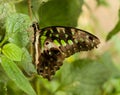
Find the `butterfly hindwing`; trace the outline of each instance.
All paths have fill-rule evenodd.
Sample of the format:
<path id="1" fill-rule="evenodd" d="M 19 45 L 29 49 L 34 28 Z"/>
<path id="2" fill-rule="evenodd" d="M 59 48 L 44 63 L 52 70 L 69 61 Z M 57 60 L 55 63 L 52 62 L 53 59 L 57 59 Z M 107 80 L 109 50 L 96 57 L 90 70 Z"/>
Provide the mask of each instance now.
<path id="1" fill-rule="evenodd" d="M 38 74 L 42 75 L 43 77 L 48 79 L 49 81 L 51 78 L 51 76 L 55 74 L 55 73 L 60 67 L 63 63 L 64 59 L 72 55 L 77 52 L 83 51 L 87 51 L 92 49 L 97 46 L 100 42 L 98 38 L 95 36 L 83 30 L 78 29 L 76 28 L 60 26 L 50 26 L 52 27 L 47 27 L 42 29 L 38 29 L 39 31 L 39 38 L 37 40 L 40 42 L 36 44 L 40 46 L 38 46 L 40 51 L 40 54 L 36 54 L 39 55 L 37 59 L 38 60 L 37 67 Z M 34 30 L 35 32 L 35 28 L 34 26 Z"/>

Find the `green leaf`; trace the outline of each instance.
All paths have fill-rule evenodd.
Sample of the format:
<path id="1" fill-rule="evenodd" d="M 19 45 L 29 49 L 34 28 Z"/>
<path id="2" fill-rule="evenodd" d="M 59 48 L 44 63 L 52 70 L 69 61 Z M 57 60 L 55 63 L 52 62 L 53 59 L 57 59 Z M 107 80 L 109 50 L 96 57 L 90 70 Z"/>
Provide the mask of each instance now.
<path id="1" fill-rule="evenodd" d="M 17 61 L 21 61 L 22 53 L 22 49 L 17 46 L 16 45 L 12 43 L 7 43 L 9 44 L 4 45 L 2 49 L 2 53 L 7 57 L 12 60 Z"/>
<path id="2" fill-rule="evenodd" d="M 25 14 L 28 14 L 28 6 L 26 6 L 27 2 L 27 0 L 23 0 L 20 2 L 15 4 L 15 9 L 16 7 L 17 12 Z"/>
<path id="3" fill-rule="evenodd" d="M 11 1 L 11 3 L 4 0 L 2 1 L 0 0 L 0 24 L 2 20 L 3 23 L 5 19 L 5 18 L 9 16 L 14 13 L 15 13 L 15 6 Z"/>
<path id="4" fill-rule="evenodd" d="M 39 7 L 38 13 L 40 22 L 40 26 L 42 27 L 51 26 L 60 26 L 58 25 L 67 26 L 76 26 L 77 24 L 78 18 L 81 12 L 81 9 L 83 4 L 83 0 L 49 0 L 49 1 L 43 4 Z M 34 5 L 33 6 L 34 8 Z"/>
<path id="5" fill-rule="evenodd" d="M 111 30 L 107 36 L 106 40 L 108 41 L 109 40 L 116 34 L 120 31 L 120 19 L 118 22 L 113 29 L 114 30 Z"/>
<path id="6" fill-rule="evenodd" d="M 27 0 L 23 0 L 20 2 L 15 4 L 15 9 L 16 7 L 17 12 L 21 13 L 28 14 L 28 6 L 25 5 L 29 2 Z M 31 0 L 31 9 L 33 13 L 37 12 L 38 10 L 38 9 L 43 2 L 47 2 L 49 0 Z M 33 18 L 35 15 L 36 14 L 33 14 Z"/>
<path id="7" fill-rule="evenodd" d="M 15 63 L 11 60 L 4 56 L 2 56 L 1 59 L 2 60 L 1 64 L 9 78 L 13 81 L 15 82 L 18 87 L 19 88 L 25 92 L 29 95 L 36 95 L 35 91 L 33 89 L 27 79 L 20 70 Z"/>
<path id="8" fill-rule="evenodd" d="M 113 76 L 118 75 L 116 74 L 120 73 L 115 67 L 110 59 L 111 59 L 109 55 L 107 54 L 103 55 L 102 56 L 102 57 L 97 60 L 98 61 L 88 59 L 82 60 L 77 60 L 70 64 L 63 64 L 63 67 L 61 69 L 61 78 L 60 82 L 61 86 L 56 90 L 59 91 L 63 91 L 68 93 L 72 93 L 74 95 L 101 95 L 102 91 L 101 86 L 102 88 L 103 84 Z"/>
<path id="9" fill-rule="evenodd" d="M 118 95 L 120 94 L 116 94 L 120 92 L 120 74 L 119 77 L 116 77 L 112 78 L 106 82 L 103 86 L 104 91 L 106 94 L 107 95 Z"/>
<path id="10" fill-rule="evenodd" d="M 0 82 L 0 94 L 3 95 L 7 95 L 7 87 L 5 86 L 7 86 L 5 82 L 1 81 Z"/>
<path id="11" fill-rule="evenodd" d="M 37 73 L 35 67 L 32 62 L 32 58 L 29 53 L 27 49 L 25 48 L 21 49 L 23 50 L 22 61 L 20 62 L 19 63 L 20 66 L 24 69 L 26 73 L 30 75 L 34 73 Z"/>
<path id="12" fill-rule="evenodd" d="M 96 1 L 99 7 L 101 5 L 108 6 L 109 5 L 107 1 L 105 0 L 96 0 Z"/>
<path id="13" fill-rule="evenodd" d="M 28 33 L 27 32 L 30 27 L 31 22 L 29 16 L 28 15 L 15 13 L 15 14 L 10 15 L 7 19 L 6 22 L 6 35 L 9 41 L 10 42 L 14 43 L 21 47 L 22 47 L 26 46 L 29 40 Z"/>
<path id="14" fill-rule="evenodd" d="M 106 40 L 108 41 L 109 40 L 116 34 L 120 31 L 120 8 L 119 11 L 119 15 L 118 13 L 119 17 L 119 20 L 113 29 L 114 30 L 111 30 L 107 36 Z"/>
<path id="15" fill-rule="evenodd" d="M 29 16 L 24 14 L 14 13 L 15 14 L 11 14 L 8 18 L 7 16 L 6 25 L 6 32 L 8 33 L 21 32 L 26 31 L 30 25 L 30 20 Z"/>

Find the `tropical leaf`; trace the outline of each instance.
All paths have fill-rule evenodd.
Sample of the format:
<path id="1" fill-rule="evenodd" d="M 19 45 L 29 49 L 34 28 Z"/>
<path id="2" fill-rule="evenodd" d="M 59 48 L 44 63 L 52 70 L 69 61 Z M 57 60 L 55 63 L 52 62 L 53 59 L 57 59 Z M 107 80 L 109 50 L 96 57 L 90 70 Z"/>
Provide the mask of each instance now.
<path id="1" fill-rule="evenodd" d="M 6 73 L 11 80 L 13 80 L 18 87 L 19 88 L 25 92 L 29 95 L 36 95 L 35 91 L 34 91 L 29 82 L 27 79 L 20 70 L 15 63 L 11 60 L 4 56 L 2 56 L 1 59 L 2 60 L 1 64 Z"/>
<path id="2" fill-rule="evenodd" d="M 114 28 L 110 31 L 106 38 L 107 42 L 109 40 L 116 34 L 120 31 L 120 8 L 119 11 L 119 19 L 117 23 Z"/>
<path id="3" fill-rule="evenodd" d="M 6 36 L 4 37 L 8 36 L 6 37 L 10 39 L 7 39 L 11 42 L 16 44 L 21 47 L 26 46 L 29 40 L 29 39 L 27 31 L 30 26 L 30 19 L 27 15 L 23 14 L 19 14 L 15 13 L 17 14 L 13 14 L 7 18 L 6 23 Z"/>
<path id="4" fill-rule="evenodd" d="M 7 43 L 9 44 L 4 45 L 2 49 L 2 53 L 7 57 L 12 60 L 17 61 L 21 61 L 22 53 L 22 49 L 17 46 L 16 45 L 12 43 Z"/>
<path id="5" fill-rule="evenodd" d="M 70 0 L 72 1 L 66 0 L 61 1 L 59 0 L 49 0 L 49 1 L 43 4 L 41 4 L 41 6 L 39 8 L 38 13 L 41 27 L 44 28 L 42 27 L 53 26 L 57 26 L 55 25 L 60 26 L 60 25 L 64 26 L 70 26 L 75 27 L 77 25 L 77 21 L 79 16 L 82 11 L 81 9 L 83 4 L 83 0 Z"/>

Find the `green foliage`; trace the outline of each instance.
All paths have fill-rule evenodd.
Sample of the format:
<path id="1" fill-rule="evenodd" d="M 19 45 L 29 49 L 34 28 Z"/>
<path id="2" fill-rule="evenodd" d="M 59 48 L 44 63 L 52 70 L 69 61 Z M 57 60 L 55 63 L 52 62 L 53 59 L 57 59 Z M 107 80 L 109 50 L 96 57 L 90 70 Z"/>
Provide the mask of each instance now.
<path id="1" fill-rule="evenodd" d="M 13 13 L 15 13 L 15 5 L 13 3 L 7 2 L 7 0 L 6 1 L 4 0 L 5 1 L 1 0 L 0 3 L 0 23 L 3 23 L 5 20 L 5 18 Z"/>
<path id="2" fill-rule="evenodd" d="M 20 48 L 14 44 L 13 43 L 9 43 L 5 45 L 4 45 L 2 49 L 2 53 L 10 59 L 14 61 L 21 61 L 22 53 L 22 52 L 21 48 Z"/>
<path id="3" fill-rule="evenodd" d="M 105 89 L 104 93 L 107 95 L 119 95 L 120 91 L 120 77 L 115 77 L 111 79 L 106 82 L 103 87 Z"/>
<path id="4" fill-rule="evenodd" d="M 0 94 L 3 95 L 116 95 L 120 93 L 120 71 L 115 67 L 113 61 L 112 63 L 112 59 L 111 54 L 106 53 L 106 52 L 102 55 L 93 60 L 89 58 L 83 59 L 78 59 L 80 54 L 76 54 L 72 59 L 64 61 L 64 63 L 60 70 L 59 70 L 55 76 L 52 81 L 48 81 L 40 76 L 35 74 L 37 73 L 35 67 L 32 63 L 32 56 L 30 55 L 28 47 L 31 40 L 29 38 L 28 33 L 33 21 L 29 18 L 28 5 L 27 0 L 11 0 L 9 3 L 8 0 L 1 0 L 0 3 Z M 70 26 L 74 27 L 78 25 L 77 24 L 78 19 L 82 12 L 82 7 L 84 4 L 84 0 L 31 0 L 32 7 L 33 13 L 32 15 L 34 19 L 39 19 L 39 24 L 41 28 L 48 26 L 54 26 L 52 25 L 59 26 Z M 114 29 L 108 34 L 107 39 L 108 40 L 117 33 L 119 32 L 119 30 L 120 20 L 119 20 Z M 96 0 L 99 6 L 102 5 L 107 5 L 107 1 L 105 0 Z M 119 43 L 119 41 L 115 43 Z"/>
<path id="5" fill-rule="evenodd" d="M 66 61 L 65 62 L 61 68 L 57 73 L 55 76 L 54 80 L 53 80 L 50 82 L 49 82 L 46 80 L 41 78 L 41 80 L 34 79 L 35 81 L 34 86 L 35 84 L 38 89 L 39 87 L 37 94 L 40 95 L 75 95 L 106 95 L 108 94 L 103 94 L 103 88 L 106 89 L 107 89 L 108 86 L 104 86 L 107 82 L 110 79 L 115 77 L 116 76 L 120 76 L 120 70 L 119 72 L 113 64 L 112 60 L 111 59 L 110 61 L 111 57 L 108 53 L 106 53 L 104 54 L 96 60 L 87 59 L 82 59 L 76 60 L 71 63 L 70 63 Z M 42 90 L 44 87 L 45 91 L 42 91 Z M 43 94 L 43 93 L 47 93 L 48 94 Z"/>
<path id="6" fill-rule="evenodd" d="M 27 31 L 30 25 L 30 17 L 29 19 L 28 15 L 20 14 L 15 13 L 15 14 L 10 15 L 12 16 L 7 17 L 6 22 L 5 26 L 6 24 L 6 35 L 5 38 L 7 36 L 8 39 L 9 37 L 8 41 L 16 44 L 21 47 L 22 47 L 26 46 L 29 40 Z"/>
<path id="7" fill-rule="evenodd" d="M 119 15 L 119 20 L 113 29 L 114 30 L 111 30 L 107 36 L 106 40 L 109 40 L 116 34 L 120 31 L 120 8 L 119 10 L 119 14 L 118 17 Z"/>
<path id="8" fill-rule="evenodd" d="M 99 7 L 101 5 L 108 6 L 108 4 L 106 0 L 96 0 Z"/>
<path id="9" fill-rule="evenodd" d="M 29 94 L 30 95 L 36 95 L 36 94 L 30 84 L 26 78 L 17 66 L 13 61 L 4 56 L 2 56 L 1 59 L 2 60 L 1 64 L 2 66 L 9 78 L 15 82 L 17 86 L 25 92 Z"/>
<path id="10" fill-rule="evenodd" d="M 44 0 L 43 1 L 41 0 L 35 0 L 37 1 L 32 1 L 32 9 L 34 14 L 37 18 L 38 21 L 38 19 L 40 20 L 39 24 L 40 22 L 40 27 L 42 28 L 48 26 L 52 26 L 54 25 L 61 26 L 59 25 L 64 26 L 71 26 L 75 27 L 77 25 L 77 21 L 79 16 L 81 12 L 81 9 L 83 4 L 83 0 L 74 0 L 68 1 L 70 0 L 65 0 L 61 2 L 60 0 L 48 0 L 48 2 L 44 2 Z M 26 7 L 26 1 L 23 1 L 23 2 L 16 4 L 16 8 L 19 12 L 23 13 L 28 14 L 26 9 L 27 5 Z M 37 3 L 37 7 L 36 5 Z"/>
<path id="11" fill-rule="evenodd" d="M 83 2 L 83 0 L 74 0 L 68 1 L 70 0 L 65 0 L 62 2 L 59 0 L 51 0 L 43 4 L 39 7 L 38 13 L 41 27 L 52 26 L 56 25 L 57 26 L 71 26 L 75 27 L 77 25 L 77 21 L 79 16 L 80 15 Z"/>
<path id="12" fill-rule="evenodd" d="M 102 89 L 101 89 L 104 83 L 107 80 L 112 77 L 118 74 L 118 70 L 116 70 L 115 66 L 113 66 L 112 60 L 108 60 L 110 59 L 110 56 L 107 54 L 103 55 L 102 56 L 102 57 L 97 60 L 92 60 L 88 59 L 82 60 L 84 59 L 80 60 L 77 60 L 75 61 L 71 64 L 64 64 L 64 66 L 62 68 L 61 74 L 61 78 L 60 82 L 61 86 L 60 85 L 59 90 L 66 91 L 64 92 L 71 93 L 69 92 L 74 93 L 71 95 L 102 95 Z"/>
<path id="13" fill-rule="evenodd" d="M 34 74 L 32 73 L 37 73 L 35 68 L 32 63 L 32 62 L 31 58 L 32 60 L 31 56 L 26 48 L 23 48 L 22 50 L 23 52 L 21 61 L 18 63 L 20 67 L 24 69 L 25 72 L 29 75 Z"/>

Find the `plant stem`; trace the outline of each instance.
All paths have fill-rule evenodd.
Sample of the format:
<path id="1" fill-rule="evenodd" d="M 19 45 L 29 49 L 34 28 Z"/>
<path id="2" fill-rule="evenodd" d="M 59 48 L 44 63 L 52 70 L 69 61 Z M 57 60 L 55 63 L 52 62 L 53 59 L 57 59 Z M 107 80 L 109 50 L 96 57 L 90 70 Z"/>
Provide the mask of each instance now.
<path id="1" fill-rule="evenodd" d="M 8 37 L 6 35 L 0 44 L 0 47 L 7 41 Z"/>
<path id="2" fill-rule="evenodd" d="M 32 15 L 31 4 L 31 0 L 28 0 L 28 11 L 30 19 L 32 20 Z"/>

